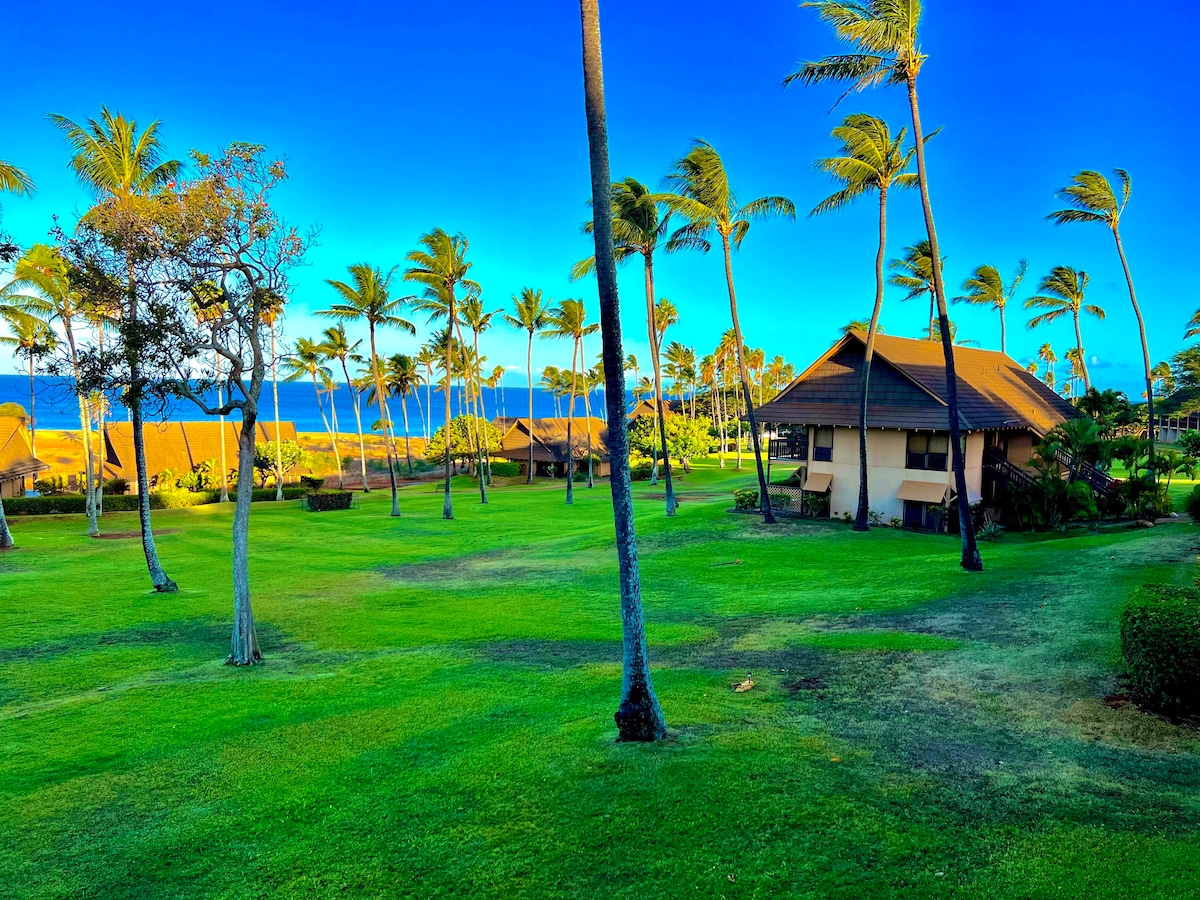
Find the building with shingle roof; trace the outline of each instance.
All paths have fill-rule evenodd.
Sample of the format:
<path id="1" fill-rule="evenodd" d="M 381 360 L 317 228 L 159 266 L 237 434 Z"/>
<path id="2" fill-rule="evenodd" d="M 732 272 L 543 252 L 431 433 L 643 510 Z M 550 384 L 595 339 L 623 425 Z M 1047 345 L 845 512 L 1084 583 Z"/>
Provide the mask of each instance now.
<path id="1" fill-rule="evenodd" d="M 566 474 L 567 460 L 573 456 L 577 465 L 586 462 L 589 430 L 592 452 L 599 460 L 592 471 L 598 476 L 607 476 L 609 472 L 609 455 L 607 445 L 608 426 L 598 417 L 575 417 L 572 424 L 570 444 L 574 453 L 568 454 L 567 436 L 568 418 L 564 417 L 546 418 L 514 418 L 496 419 L 494 423 L 502 435 L 501 448 L 492 450 L 493 456 L 513 461 L 521 465 L 521 474 L 526 474 L 532 446 L 536 474 L 559 476 Z"/>
<path id="2" fill-rule="evenodd" d="M 897 517 L 909 525 L 932 527 L 941 525 L 941 507 L 954 496 L 949 463 L 947 388 L 942 344 L 877 334 L 868 395 L 868 483 L 871 506 L 886 519 Z M 856 510 L 859 486 L 859 399 L 866 333 L 853 329 L 793 380 L 791 384 L 758 410 L 758 419 L 777 434 L 769 443 L 769 459 L 796 467 L 805 491 L 828 494 L 831 517 Z M 964 439 L 966 477 L 972 502 L 993 499 L 1007 482 L 1021 479 L 1038 441 L 1056 426 L 1081 414 L 1013 359 L 999 352 L 956 346 L 955 353 L 960 426 Z"/>
<path id="3" fill-rule="evenodd" d="M 48 464 L 36 458 L 33 454 L 23 409 L 20 415 L 0 415 L 0 497 L 5 499 L 23 497 L 39 474 L 51 468 Z"/>

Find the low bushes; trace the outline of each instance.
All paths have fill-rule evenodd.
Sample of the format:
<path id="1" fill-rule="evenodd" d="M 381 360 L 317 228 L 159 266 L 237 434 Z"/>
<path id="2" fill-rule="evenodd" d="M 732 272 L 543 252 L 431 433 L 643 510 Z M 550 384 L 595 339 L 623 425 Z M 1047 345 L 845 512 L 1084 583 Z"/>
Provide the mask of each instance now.
<path id="1" fill-rule="evenodd" d="M 350 509 L 353 499 L 353 493 L 348 491 L 314 491 L 306 496 L 306 506 L 309 511 L 317 512 Z"/>
<path id="2" fill-rule="evenodd" d="M 1187 496 L 1184 501 L 1184 510 L 1196 523 L 1200 524 L 1200 485 L 1197 485 Z"/>
<path id="3" fill-rule="evenodd" d="M 86 512 L 86 498 L 81 494 L 62 494 L 33 498 L 15 498 L 4 501 L 6 515 L 35 515 L 82 514 Z M 219 502 L 220 491 L 203 491 L 195 492 L 179 490 L 155 491 L 150 494 L 150 505 L 152 509 L 176 509 Z M 102 505 L 105 512 L 137 511 L 138 507 L 138 496 L 134 494 L 104 495 Z M 301 487 L 284 487 L 284 500 L 295 500 L 307 495 L 309 489 Z M 274 501 L 276 492 L 274 488 L 253 490 L 252 497 L 253 501 Z"/>
<path id="4" fill-rule="evenodd" d="M 1166 585 L 1147 585 L 1135 590 L 1121 612 L 1120 637 L 1123 656 L 1129 670 L 1131 688 L 1146 705 L 1172 713 L 1200 713 L 1200 592 L 1197 588 Z"/>
<path id="5" fill-rule="evenodd" d="M 756 489 L 738 489 L 733 492 L 735 509 L 745 511 L 755 510 L 759 508 L 759 491 Z"/>
<path id="6" fill-rule="evenodd" d="M 520 475 L 521 471 L 521 465 L 515 461 L 501 460 L 490 462 L 490 470 L 493 476 L 504 477 L 512 477 Z"/>

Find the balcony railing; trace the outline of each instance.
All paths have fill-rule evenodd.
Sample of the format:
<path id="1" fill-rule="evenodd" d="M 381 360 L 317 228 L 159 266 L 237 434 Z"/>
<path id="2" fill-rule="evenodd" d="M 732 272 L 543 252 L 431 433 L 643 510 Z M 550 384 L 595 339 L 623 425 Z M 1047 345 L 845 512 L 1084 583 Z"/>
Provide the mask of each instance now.
<path id="1" fill-rule="evenodd" d="M 790 436 L 782 438 L 773 438 L 769 440 L 768 451 L 769 458 L 773 460 L 785 460 L 804 461 L 808 459 L 808 442 L 806 436 Z"/>

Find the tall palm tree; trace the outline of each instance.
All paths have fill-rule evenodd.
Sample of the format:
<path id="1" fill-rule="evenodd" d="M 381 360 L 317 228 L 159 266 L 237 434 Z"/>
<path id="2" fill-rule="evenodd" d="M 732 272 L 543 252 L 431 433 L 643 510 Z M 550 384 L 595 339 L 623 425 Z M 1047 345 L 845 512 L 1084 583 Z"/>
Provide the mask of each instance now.
<path id="1" fill-rule="evenodd" d="M 406 281 L 424 285 L 423 297 L 416 302 L 415 306 L 428 312 L 431 320 L 445 317 L 448 330 L 456 328 L 459 320 L 457 290 L 462 289 L 467 297 L 479 295 L 481 289 L 478 283 L 466 277 L 473 263 L 465 261 L 469 243 L 463 234 L 451 235 L 442 229 L 436 228 L 420 238 L 421 249 L 411 251 L 405 258 L 412 266 L 405 270 L 404 277 Z M 451 397 L 454 345 L 452 331 L 446 343 L 445 380 L 445 406 L 446 410 L 444 496 L 443 519 L 454 519 L 451 492 L 451 427 Z"/>
<path id="2" fill-rule="evenodd" d="M 361 418 L 360 395 L 348 371 L 348 361 L 356 355 L 361 339 L 353 342 L 349 341 L 343 324 L 339 322 L 322 332 L 321 352 L 329 360 L 337 359 L 342 367 L 347 389 L 351 395 L 360 450 L 360 470 L 364 494 L 370 490 L 368 483 L 364 436 Z"/>
<path id="3" fill-rule="evenodd" d="M 1027 260 L 1021 259 L 1008 285 L 1005 284 L 996 267 L 989 265 L 980 265 L 964 283 L 961 289 L 968 293 L 955 297 L 953 302 L 962 302 L 990 307 L 998 311 L 1000 324 L 1001 353 L 1006 354 L 1006 333 L 1005 310 L 1025 276 L 1028 265 Z"/>
<path id="4" fill-rule="evenodd" d="M 331 370 L 324 364 L 328 358 L 322 344 L 307 338 L 298 338 L 293 353 L 282 358 L 285 371 L 284 382 L 293 382 L 305 377 L 311 377 L 314 387 L 318 408 L 330 439 L 335 459 L 339 488 L 344 487 L 340 450 L 338 446 L 336 432 L 325 412 L 321 400 L 322 384 L 332 378 Z"/>
<path id="5" fill-rule="evenodd" d="M 642 607 L 628 455 L 628 437 L 625 427 L 610 428 L 611 483 L 620 581 L 620 593 L 623 634 L 623 672 L 621 700 L 615 718 L 620 740 L 653 741 L 667 737 L 665 721 L 652 685 Z M 610 421 L 623 424 L 625 409 L 623 387 L 623 360 L 611 211 L 604 203 L 610 189 L 599 23 L 598 0 L 580 0 L 582 28 L 584 83 L 595 222 L 594 237 L 601 316 L 601 325 Z"/>
<path id="6" fill-rule="evenodd" d="M 1128 204 L 1131 194 L 1131 178 L 1125 169 L 1114 169 L 1120 184 L 1120 201 L 1110 181 L 1101 173 L 1091 170 L 1084 170 L 1073 176 L 1070 184 L 1057 192 L 1058 197 L 1070 204 L 1070 208 L 1052 212 L 1046 217 L 1057 225 L 1075 223 L 1096 223 L 1106 225 L 1112 233 L 1127 284 L 1130 299 L 1138 325 L 1143 357 L 1147 402 L 1150 467 L 1153 471 L 1155 424 L 1152 365 L 1143 316 L 1137 299 L 1133 281 L 1119 231 L 1120 220 Z"/>
<path id="7" fill-rule="evenodd" d="M 575 463 L 575 455 L 573 439 L 573 428 L 575 401 L 577 395 L 579 363 L 583 336 L 598 331 L 598 324 L 586 324 L 586 310 L 583 300 L 567 299 L 549 310 L 546 327 L 540 335 L 545 338 L 571 339 L 572 343 L 572 366 L 570 376 L 570 398 L 568 408 L 567 441 L 567 477 L 566 504 L 573 505 L 573 479 Z M 588 424 L 588 464 L 591 468 L 591 428 Z"/>
<path id="8" fill-rule="evenodd" d="M 676 161 L 675 168 L 663 181 L 668 193 L 658 195 L 669 209 L 687 223 L 673 233 L 666 246 L 668 253 L 690 248 L 706 252 L 712 248 L 708 237 L 715 233 L 719 237 L 724 256 L 726 281 L 737 351 L 737 362 L 751 433 L 758 475 L 763 518 L 766 523 L 774 522 L 759 439 L 758 425 L 750 390 L 749 376 L 744 357 L 745 344 L 741 329 L 733 277 L 731 251 L 740 247 L 753 221 L 776 217 L 795 218 L 795 210 L 791 201 L 781 196 L 765 196 L 740 205 L 731 186 L 721 157 L 709 143 L 697 140 L 687 154 Z"/>
<path id="9" fill-rule="evenodd" d="M 534 335 L 546 326 L 548 318 L 548 306 L 543 300 L 542 291 L 527 287 L 517 295 L 513 295 L 514 312 L 505 314 L 504 321 L 512 327 L 526 330 L 528 335 L 527 348 L 528 407 L 530 428 L 534 417 L 534 389 L 532 367 L 532 348 Z M 526 484 L 532 484 L 534 475 L 533 441 L 530 440 L 528 466 Z"/>
<path id="10" fill-rule="evenodd" d="M 916 148 L 904 149 L 906 129 L 902 128 L 894 138 L 885 120 L 865 114 L 854 114 L 846 117 L 841 125 L 833 129 L 832 136 L 841 143 L 840 155 L 817 160 L 816 168 L 832 177 L 839 189 L 816 206 L 809 215 L 817 215 L 842 209 L 866 194 L 877 193 L 879 198 L 878 245 L 875 262 L 876 288 L 872 314 L 866 328 L 867 338 L 860 382 L 859 413 L 859 440 L 860 474 L 859 497 L 854 530 L 865 531 L 869 528 L 868 468 L 867 463 L 867 402 L 870 374 L 884 293 L 884 266 L 887 226 L 887 201 L 890 189 L 909 189 L 916 186 L 916 176 L 907 171 Z"/>
<path id="11" fill-rule="evenodd" d="M 136 333 L 141 315 L 136 274 L 136 265 L 141 225 L 138 200 L 155 193 L 176 178 L 182 166 L 180 160 L 165 159 L 158 131 L 159 124 L 156 120 L 139 133 L 136 122 L 102 107 L 100 117 L 81 124 L 52 113 L 51 122 L 63 132 L 72 151 L 71 166 L 81 183 L 93 192 L 99 202 L 84 215 L 84 221 L 96 225 L 100 230 L 116 237 L 125 254 L 127 277 L 126 326 Z M 130 382 L 125 401 L 130 413 L 139 501 L 139 516 L 143 549 L 151 579 L 156 592 L 176 592 L 177 584 L 167 576 L 158 557 L 151 524 L 149 486 L 143 428 L 141 363 L 135 348 L 129 346 L 127 354 Z"/>
<path id="12" fill-rule="evenodd" d="M 660 202 L 647 186 L 632 177 L 611 184 L 609 198 L 613 221 L 616 261 L 621 264 L 639 254 L 643 261 L 647 332 L 654 375 L 654 395 L 655 417 L 660 439 L 665 447 L 665 429 L 661 380 L 660 338 L 657 332 L 657 306 L 655 298 L 654 255 L 660 241 L 665 235 L 668 222 L 659 212 Z M 669 460 L 664 458 L 666 514 L 674 517 L 677 507 Z M 593 271 L 596 261 L 594 256 L 580 261 L 572 268 L 571 277 L 576 280 Z M 584 227 L 585 233 L 591 233 L 595 222 L 587 222 Z M 657 458 L 651 482 L 657 484 Z"/>
<path id="13" fill-rule="evenodd" d="M 82 295 L 72 285 L 68 264 L 57 248 L 41 243 L 34 245 L 19 258 L 14 268 L 14 280 L 0 292 L 0 314 L 7 309 L 41 315 L 61 324 L 67 343 L 68 356 L 75 382 L 85 453 L 85 506 L 88 518 L 88 535 L 93 537 L 99 536 L 98 509 L 95 496 L 96 482 L 96 463 L 91 435 L 93 414 L 89 398 L 80 388 L 81 375 L 75 332 L 76 317 L 87 315 Z M 36 297 L 17 292 L 32 289 Z"/>
<path id="14" fill-rule="evenodd" d="M 281 330 L 281 322 L 283 314 L 283 304 L 278 302 L 270 302 L 261 314 L 262 323 L 268 329 L 270 337 L 270 364 L 275 431 L 276 437 L 274 442 L 275 452 L 275 501 L 283 501 L 283 474 L 281 426 L 278 386 L 278 366 L 279 356 L 277 345 Z"/>
<path id="15" fill-rule="evenodd" d="M 1047 385 L 1052 388 L 1056 385 L 1056 380 L 1054 366 L 1058 360 L 1057 356 L 1050 343 L 1045 343 L 1038 348 L 1037 357 L 1046 365 L 1046 371 L 1044 380 Z"/>
<path id="16" fill-rule="evenodd" d="M 936 292 L 932 273 L 933 269 L 929 241 L 924 239 L 904 249 L 904 257 L 890 261 L 889 267 L 894 273 L 888 277 L 888 285 L 905 288 L 909 292 L 901 300 L 906 301 L 926 296 L 930 306 L 929 310 L 928 341 L 937 340 L 936 301 Z"/>
<path id="17" fill-rule="evenodd" d="M 930 252 L 932 281 L 939 319 L 946 372 L 948 425 L 962 544 L 961 566 L 971 571 L 983 570 L 975 535 L 966 480 L 958 400 L 958 388 L 942 267 L 942 258 L 931 205 L 924 148 L 925 140 L 919 109 L 917 79 L 926 57 L 921 51 L 918 32 L 922 10 L 920 0 L 814 0 L 803 5 L 813 7 L 821 19 L 833 27 L 838 38 L 854 50 L 803 64 L 784 79 L 785 86 L 791 83 L 814 84 L 829 82 L 849 84 L 848 92 L 881 84 L 906 86 L 912 122 L 919 187 Z"/>
<path id="18" fill-rule="evenodd" d="M 5 314 L 0 312 L 0 317 L 12 333 L 11 336 L 0 336 L 0 345 L 12 346 L 14 355 L 25 358 L 28 363 L 29 393 L 29 413 L 27 421 L 30 435 L 31 453 L 36 457 L 35 378 L 35 364 L 39 358 L 53 352 L 57 343 L 55 333 L 47 322 L 27 312 L 12 312 Z"/>
<path id="19" fill-rule="evenodd" d="M 502 313 L 502 309 L 485 312 L 480 298 L 476 295 L 466 298 L 462 304 L 462 320 L 472 332 L 474 364 L 472 372 L 478 394 L 476 401 L 479 413 L 475 420 L 475 427 L 477 451 L 482 453 L 479 463 L 481 477 L 486 476 L 487 485 L 492 485 L 490 466 L 490 450 L 484 401 L 481 367 L 486 358 L 479 355 L 479 335 L 489 329 L 495 316 Z M 481 425 L 480 418 L 484 420 Z"/>
<path id="20" fill-rule="evenodd" d="M 424 381 L 426 388 L 426 394 L 424 434 L 427 443 L 430 439 L 432 432 L 432 386 L 434 379 L 434 370 L 438 357 L 430 343 L 425 343 L 420 349 L 415 358 L 416 363 L 425 369 Z"/>
<path id="21" fill-rule="evenodd" d="M 492 389 L 494 405 L 498 408 L 500 419 L 506 419 L 506 410 L 503 377 L 506 372 L 505 366 L 497 365 L 493 369 L 487 381 L 488 386 Z"/>
<path id="22" fill-rule="evenodd" d="M 410 445 L 410 431 L 406 405 L 408 396 L 417 394 L 423 381 L 417 362 L 412 356 L 396 354 L 388 358 L 385 365 L 385 385 L 391 396 L 398 396 L 401 401 L 408 473 L 412 475 L 413 469 Z"/>
<path id="23" fill-rule="evenodd" d="M 331 305 L 329 309 L 318 311 L 317 315 L 334 318 L 344 321 L 365 321 L 368 328 L 371 374 L 381 418 L 385 423 L 389 421 L 385 408 L 383 383 L 376 346 L 376 331 L 382 327 L 396 328 L 411 335 L 415 333 L 415 326 L 399 315 L 405 302 L 390 295 L 390 284 L 396 268 L 385 273 L 367 263 L 357 263 L 349 266 L 350 282 L 325 280 L 341 298 L 341 302 Z M 400 512 L 395 473 L 396 453 L 394 445 L 385 432 L 385 450 L 387 454 L 392 500 L 391 516 L 399 516 Z"/>
<path id="24" fill-rule="evenodd" d="M 1026 309 L 1043 309 L 1047 311 L 1031 319 L 1027 325 L 1031 329 L 1050 323 L 1068 314 L 1072 316 L 1081 371 L 1085 392 L 1091 389 L 1081 335 L 1080 322 L 1081 313 L 1087 313 L 1102 321 L 1105 317 L 1105 311 L 1098 305 L 1086 303 L 1084 294 L 1089 281 L 1088 273 L 1057 265 L 1041 281 L 1038 289 L 1040 293 L 1027 299 L 1024 304 Z"/>

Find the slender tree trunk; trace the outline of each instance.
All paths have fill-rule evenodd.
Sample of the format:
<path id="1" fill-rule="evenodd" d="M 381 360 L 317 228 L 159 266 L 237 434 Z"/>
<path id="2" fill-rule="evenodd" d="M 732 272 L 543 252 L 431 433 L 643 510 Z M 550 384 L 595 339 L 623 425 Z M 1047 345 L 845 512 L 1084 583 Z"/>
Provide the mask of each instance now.
<path id="1" fill-rule="evenodd" d="M 490 471 L 490 448 L 487 441 L 486 416 L 484 401 L 483 385 L 481 379 L 481 371 L 477 370 L 472 375 L 477 393 L 476 402 L 477 415 L 475 422 L 475 428 L 477 451 L 481 475 L 486 485 L 490 486 L 492 482 Z M 478 332 L 473 331 L 474 366 L 481 366 L 478 341 Z M 487 502 L 485 489 L 482 503 Z"/>
<path id="2" fill-rule="evenodd" d="M 931 292 L 929 320 L 928 340 L 931 342 L 935 341 L 935 314 L 937 298 L 935 292 Z M 940 270 L 940 260 L 937 265 Z"/>
<path id="3" fill-rule="evenodd" d="M 234 620 L 232 629 L 230 654 L 225 663 L 231 665 L 254 665 L 262 661 L 262 657 L 257 639 L 251 602 L 248 560 L 248 535 L 253 485 L 255 435 L 257 415 L 253 405 L 248 404 L 244 409 L 238 444 L 238 470 L 233 531 Z"/>
<path id="4" fill-rule="evenodd" d="M 587 481 L 587 489 L 594 489 L 593 453 L 590 399 L 591 388 L 587 383 L 587 375 L 584 371 L 585 385 L 584 399 L 585 409 L 585 417 L 587 424 L 587 437 L 586 444 L 588 456 Z M 583 338 L 581 334 L 579 341 L 580 368 L 584 369 L 586 365 L 586 357 Z"/>
<path id="5" fill-rule="evenodd" d="M 1006 350 L 1006 335 L 1005 312 L 1005 307 L 1003 304 L 999 306 L 999 310 L 1001 338 L 1001 351 L 1002 355 L 1007 355 Z"/>
<path id="6" fill-rule="evenodd" d="M 577 340 L 573 345 L 571 384 L 568 409 L 566 474 L 567 478 L 566 491 L 566 505 L 573 505 L 573 487 L 575 467 L 573 436 L 573 427 L 574 407 L 577 385 L 576 377 L 577 367 Z"/>
<path id="7" fill-rule="evenodd" d="M 321 404 L 319 384 L 314 370 L 312 376 L 318 407 L 322 420 L 327 432 L 331 439 L 331 443 L 337 465 L 337 471 L 339 484 L 339 488 L 343 487 L 340 459 L 336 442 L 335 431 L 331 424 L 329 417 L 327 417 Z"/>
<path id="8" fill-rule="evenodd" d="M 220 488 L 219 503 L 229 503 L 228 480 L 228 470 L 226 450 L 226 416 L 222 413 L 219 417 L 220 441 Z M 223 391 L 223 386 L 220 379 L 220 369 L 221 357 L 217 354 L 215 366 L 218 397 L 218 407 L 224 406 Z"/>
<path id="9" fill-rule="evenodd" d="M 342 460 L 337 440 L 339 431 L 335 400 L 336 388 L 336 383 L 331 380 L 331 387 L 329 391 L 330 396 L 331 438 L 336 465 L 339 489 L 344 489 L 344 478 Z"/>
<path id="10" fill-rule="evenodd" d="M 488 421 L 482 383 L 480 384 L 478 400 L 480 420 L 479 429 L 481 433 L 483 446 L 483 464 L 486 475 L 486 482 L 489 487 L 493 485 L 490 461 L 490 443 L 488 433 Z M 478 347 L 476 343 L 476 358 L 478 358 Z"/>
<path id="11" fill-rule="evenodd" d="M 406 400 L 406 393 L 401 393 L 402 411 L 402 415 L 404 426 L 404 432 L 406 447 L 407 468 L 410 475 L 413 475 L 413 469 L 409 435 L 409 421 L 407 413 Z"/>
<path id="12" fill-rule="evenodd" d="M 648 335 L 651 345 L 654 380 L 656 421 L 663 459 L 663 472 L 665 483 L 665 503 L 666 515 L 670 517 L 676 514 L 677 507 L 667 443 L 665 420 L 665 411 L 662 395 L 661 363 L 655 318 L 655 297 L 652 252 L 644 252 L 645 286 L 647 306 L 647 321 Z"/>
<path id="13" fill-rule="evenodd" d="M 970 571 L 982 571 L 983 563 L 977 546 L 965 476 L 965 468 L 958 405 L 958 390 L 952 339 L 945 296 L 940 253 L 929 195 L 924 149 L 924 138 L 920 120 L 915 75 L 908 77 L 908 92 L 913 124 L 913 135 L 917 157 L 918 177 L 924 217 L 930 246 L 932 271 L 946 368 L 949 437 L 962 544 L 961 566 Z"/>
<path id="14" fill-rule="evenodd" d="M 271 331 L 271 366 L 276 448 L 276 501 L 283 501 L 283 480 L 284 474 L 282 464 L 282 440 L 278 393 L 276 338 L 276 325 L 272 322 Z"/>
<path id="15" fill-rule="evenodd" d="M 453 352 L 453 330 L 456 319 L 455 298 L 453 287 L 451 287 L 448 297 L 448 319 L 445 367 L 444 391 L 445 395 L 445 418 L 444 437 L 445 449 L 443 519 L 450 520 L 454 518 L 452 502 L 451 481 L 451 432 Z"/>
<path id="16" fill-rule="evenodd" d="M 482 398 L 481 388 L 476 395 L 478 384 L 475 372 L 471 371 L 478 363 L 477 343 L 475 346 L 475 355 L 469 366 L 464 364 L 463 389 L 466 394 L 467 411 L 471 423 L 468 433 L 473 439 L 481 504 L 487 504 L 488 500 L 486 487 L 487 481 L 482 452 L 482 442 L 480 438 L 478 403 Z M 459 328 L 459 341 L 465 346 Z"/>
<path id="17" fill-rule="evenodd" d="M 2 497 L 0 497 L 0 550 L 11 549 L 15 547 L 11 532 L 6 519 Z"/>
<path id="18" fill-rule="evenodd" d="M 427 393 L 427 398 L 426 405 L 427 415 L 425 427 L 425 437 L 427 444 L 431 440 L 431 436 L 433 432 L 432 423 L 433 408 L 432 403 L 432 382 L 434 375 L 432 363 L 426 365 L 427 371 L 426 387 Z"/>
<path id="19" fill-rule="evenodd" d="M 760 445 L 756 415 L 754 409 L 748 375 L 743 353 L 744 341 L 740 325 L 731 262 L 731 251 L 728 234 L 722 234 L 722 238 L 727 284 L 734 332 L 736 357 L 750 431 L 760 490 L 760 506 L 765 524 L 775 524 L 775 518 L 772 510 Z M 741 440 L 740 429 L 741 419 L 739 415 L 739 439 L 738 448 L 740 469 Z"/>
<path id="20" fill-rule="evenodd" d="M 859 410 L 859 457 L 860 473 L 859 500 L 853 530 L 861 532 L 869 530 L 868 443 L 868 426 L 867 417 L 869 382 L 875 341 L 884 295 L 884 268 L 886 241 L 886 221 L 887 186 L 879 191 L 879 241 L 875 264 L 876 286 L 875 299 L 866 342 L 861 380 Z"/>
<path id="21" fill-rule="evenodd" d="M 97 405 L 97 433 L 99 448 L 99 463 L 97 467 L 97 483 L 95 488 L 93 501 L 97 517 L 103 517 L 104 465 L 106 457 L 105 429 L 106 419 L 106 405 L 102 394 Z M 104 328 L 101 320 L 97 326 L 97 348 L 102 358 L 103 355 Z"/>
<path id="22" fill-rule="evenodd" d="M 1153 378 L 1144 320 L 1136 295 L 1131 274 L 1118 229 L 1113 228 L 1114 238 L 1127 283 L 1131 301 L 1138 324 L 1144 364 L 1146 387 L 1148 423 L 1147 428 L 1147 438 L 1150 442 L 1149 449 L 1150 472 L 1154 472 L 1155 440 L 1156 435 L 1155 428 Z"/>
<path id="23" fill-rule="evenodd" d="M 95 500 L 95 474 L 96 468 L 91 426 L 92 416 L 90 404 L 84 394 L 79 391 L 80 377 L 77 350 L 74 338 L 72 319 L 65 315 L 62 319 L 65 333 L 67 338 L 71 364 L 77 392 L 82 435 L 84 439 L 85 459 L 85 507 L 88 520 L 88 537 L 99 537 L 98 512 Z"/>
<path id="24" fill-rule="evenodd" d="M 375 387 L 376 398 L 384 430 L 383 435 L 388 466 L 391 492 L 392 506 L 390 516 L 399 517 L 400 513 L 396 480 L 396 465 L 394 444 L 390 439 L 390 418 L 387 413 L 384 396 L 384 386 L 376 350 L 374 322 L 369 322 L 369 339 L 371 359 L 371 372 Z"/>
<path id="25" fill-rule="evenodd" d="M 347 385 L 352 397 L 357 431 L 360 448 L 360 460 L 362 484 L 364 493 L 370 493 L 368 482 L 367 465 L 365 453 L 365 442 L 361 418 L 360 401 L 360 393 L 354 386 L 349 375 L 346 357 L 340 357 Z"/>
<path id="26" fill-rule="evenodd" d="M 619 572 L 624 654 L 622 697 L 615 719 L 621 741 L 652 741 L 666 737 L 665 721 L 652 685 L 642 607 L 628 455 L 628 438 L 624 423 L 624 392 L 619 392 L 623 358 L 609 197 L 610 185 L 600 49 L 598 0 L 580 0 L 583 31 L 585 91 L 595 220 L 594 234 L 596 267 L 600 301 L 603 348 L 610 419 L 623 425 L 610 430 L 611 481 Z"/>
<path id="27" fill-rule="evenodd" d="M 29 378 L 30 400 L 29 428 L 30 434 L 31 455 L 36 457 L 36 433 L 35 400 L 34 355 L 32 347 L 29 356 Z"/>
<path id="28" fill-rule="evenodd" d="M 1086 365 L 1084 350 L 1081 337 L 1080 319 L 1078 310 L 1074 310 L 1073 313 L 1074 326 L 1077 344 L 1076 346 L 1079 360 L 1080 374 L 1084 384 L 1085 392 L 1090 390 L 1090 380 Z"/>
<path id="29" fill-rule="evenodd" d="M 528 334 L 527 356 L 529 423 L 529 457 L 526 484 L 532 484 L 534 476 L 533 419 L 534 392 L 531 364 L 531 356 L 534 331 L 531 327 Z"/>

